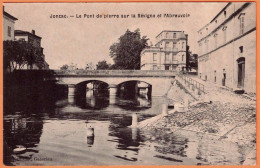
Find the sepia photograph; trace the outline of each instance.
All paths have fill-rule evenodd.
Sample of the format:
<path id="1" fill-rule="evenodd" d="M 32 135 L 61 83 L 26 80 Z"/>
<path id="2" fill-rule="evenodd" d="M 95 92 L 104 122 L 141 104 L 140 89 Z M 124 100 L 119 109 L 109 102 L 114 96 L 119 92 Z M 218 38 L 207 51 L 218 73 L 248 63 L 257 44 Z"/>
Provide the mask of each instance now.
<path id="1" fill-rule="evenodd" d="M 146 2 L 36 3 L 19 3 L 2 3 L 3 73 L 3 165 L 8 166 L 96 166 L 119 165 L 214 165 L 256 165 L 256 16 L 256 2 Z"/>

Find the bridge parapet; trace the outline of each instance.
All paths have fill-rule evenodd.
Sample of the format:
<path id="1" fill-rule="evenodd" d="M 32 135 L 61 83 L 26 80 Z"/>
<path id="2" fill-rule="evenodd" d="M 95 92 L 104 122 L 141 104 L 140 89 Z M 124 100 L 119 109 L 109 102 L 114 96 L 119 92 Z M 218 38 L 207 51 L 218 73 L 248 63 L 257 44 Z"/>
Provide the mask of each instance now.
<path id="1" fill-rule="evenodd" d="M 168 70 L 169 71 L 161 70 L 54 70 L 55 77 L 56 76 L 93 76 L 97 77 L 104 76 L 113 76 L 122 77 L 120 76 L 127 77 L 135 77 L 133 76 L 142 77 L 142 76 L 149 77 L 172 77 L 176 76 L 177 72 L 178 71 Z"/>

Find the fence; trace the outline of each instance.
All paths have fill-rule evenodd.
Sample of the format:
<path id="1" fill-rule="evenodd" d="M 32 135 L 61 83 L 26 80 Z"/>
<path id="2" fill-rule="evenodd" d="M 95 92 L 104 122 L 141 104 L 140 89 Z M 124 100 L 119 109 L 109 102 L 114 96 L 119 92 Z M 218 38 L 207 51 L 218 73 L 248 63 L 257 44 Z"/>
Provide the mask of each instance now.
<path id="1" fill-rule="evenodd" d="M 193 89 L 194 87 L 200 91 L 200 92 L 205 94 L 205 90 L 204 85 L 188 77 L 184 75 L 178 75 L 178 77 L 186 83 L 188 83 L 190 86 L 191 84 Z"/>

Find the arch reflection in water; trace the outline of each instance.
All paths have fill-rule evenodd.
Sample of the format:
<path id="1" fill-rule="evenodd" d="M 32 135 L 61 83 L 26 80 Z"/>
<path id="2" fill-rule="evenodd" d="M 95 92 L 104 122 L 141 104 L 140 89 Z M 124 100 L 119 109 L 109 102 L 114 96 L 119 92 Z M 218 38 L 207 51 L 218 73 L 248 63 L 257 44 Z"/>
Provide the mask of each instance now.
<path id="1" fill-rule="evenodd" d="M 117 103 L 118 106 L 124 109 L 128 110 L 132 109 L 131 110 L 137 109 L 135 110 L 146 108 L 150 108 L 152 104 L 151 102 L 152 85 L 149 84 L 141 81 L 126 81 L 128 82 L 124 82 L 118 85 L 118 92 L 117 94 L 119 98 L 119 100 Z"/>
<path id="2" fill-rule="evenodd" d="M 75 105 L 83 109 L 99 109 L 97 110 L 103 109 L 109 106 L 109 98 L 107 93 L 106 95 L 107 90 L 102 90 L 102 92 L 99 91 L 101 90 L 89 90 L 87 91 L 86 92 L 86 96 L 78 95 L 75 98 Z"/>
<path id="3" fill-rule="evenodd" d="M 103 109 L 109 106 L 109 97 L 108 84 L 104 82 L 100 81 L 84 81 L 86 82 L 82 82 L 76 85 L 75 104 L 77 106 L 83 109 Z"/>

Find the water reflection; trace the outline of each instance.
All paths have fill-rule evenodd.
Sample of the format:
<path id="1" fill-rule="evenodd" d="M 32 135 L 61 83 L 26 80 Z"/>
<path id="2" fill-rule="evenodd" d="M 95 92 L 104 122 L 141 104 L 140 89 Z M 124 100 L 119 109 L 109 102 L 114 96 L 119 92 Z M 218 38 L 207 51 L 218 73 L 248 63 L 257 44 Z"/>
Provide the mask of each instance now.
<path id="1" fill-rule="evenodd" d="M 35 115 L 36 116 L 27 116 L 23 114 L 17 113 L 14 115 L 6 115 L 4 118 L 4 151 L 5 161 L 8 160 L 12 160 L 11 154 L 12 154 L 14 149 L 15 149 L 19 146 L 26 148 L 26 150 L 18 152 L 17 156 L 19 156 L 16 158 L 29 160 L 34 153 L 38 153 L 37 147 L 40 142 L 40 138 L 42 134 L 43 124 L 43 120 L 42 118 Z M 22 154 L 27 153 L 24 155 Z"/>
<path id="2" fill-rule="evenodd" d="M 74 97 L 75 103 L 75 105 L 83 109 L 91 109 L 98 110 L 103 109 L 109 106 L 108 91 L 109 90 L 87 90 L 86 92 L 86 96 L 78 95 Z"/>
<path id="3" fill-rule="evenodd" d="M 162 98 L 152 98 L 147 95 L 147 91 L 142 91 L 142 93 L 125 95 L 119 92 L 115 98 L 115 102 L 111 103 L 111 98 L 108 91 L 97 91 L 94 89 L 89 89 L 83 94 L 72 97 L 58 99 L 50 103 L 44 103 L 30 99 L 26 101 L 16 101 L 17 105 L 15 109 L 11 108 L 13 99 L 5 110 L 4 117 L 4 161 L 6 165 L 185 165 L 208 164 L 240 164 L 247 152 L 247 150 L 229 142 L 224 142 L 199 135 L 193 132 L 186 132 L 181 130 L 173 132 L 169 130 L 163 131 L 154 129 L 154 132 L 145 132 L 135 128 L 128 128 L 132 123 L 132 115 L 133 111 L 138 115 L 138 122 L 161 113 L 162 105 L 165 100 Z M 14 153 L 13 150 L 19 145 L 25 146 L 26 150 L 21 153 Z M 34 158 L 44 158 L 45 157 L 52 158 L 44 161 L 35 160 Z"/>

